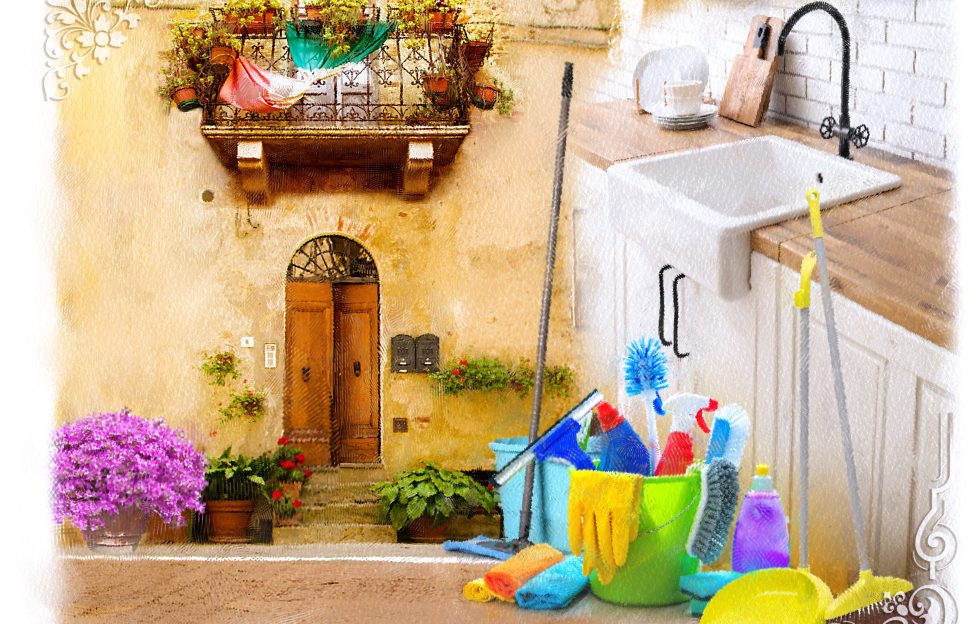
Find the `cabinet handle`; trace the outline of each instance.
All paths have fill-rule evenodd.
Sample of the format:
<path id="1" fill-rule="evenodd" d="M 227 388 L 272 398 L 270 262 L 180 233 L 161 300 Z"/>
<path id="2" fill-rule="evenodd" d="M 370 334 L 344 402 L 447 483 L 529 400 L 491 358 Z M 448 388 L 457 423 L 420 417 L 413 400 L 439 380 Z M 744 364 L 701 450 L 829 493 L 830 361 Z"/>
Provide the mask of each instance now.
<path id="1" fill-rule="evenodd" d="M 361 373 L 361 365 L 359 361 L 355 361 L 353 366 L 353 370 L 354 374 L 356 377 L 360 377 Z"/>
<path id="2" fill-rule="evenodd" d="M 687 357 L 691 354 L 688 352 L 682 353 L 679 349 L 679 342 L 678 338 L 679 326 L 679 302 L 678 285 L 679 281 L 685 278 L 685 274 L 681 273 L 674 278 L 673 285 L 673 304 L 674 308 L 673 325 L 673 349 L 677 358 L 682 359 Z M 661 317 L 661 306 L 660 308 L 660 319 Z"/>
<path id="3" fill-rule="evenodd" d="M 310 366 L 304 366 L 301 370 L 301 376 L 303 382 L 308 382 L 310 378 L 311 370 Z"/>
<path id="4" fill-rule="evenodd" d="M 665 308 L 664 310 L 665 300 L 664 273 L 674 267 L 666 263 L 659 271 L 659 305 L 658 328 L 660 341 L 663 346 L 671 346 L 672 343 L 665 338 Z"/>

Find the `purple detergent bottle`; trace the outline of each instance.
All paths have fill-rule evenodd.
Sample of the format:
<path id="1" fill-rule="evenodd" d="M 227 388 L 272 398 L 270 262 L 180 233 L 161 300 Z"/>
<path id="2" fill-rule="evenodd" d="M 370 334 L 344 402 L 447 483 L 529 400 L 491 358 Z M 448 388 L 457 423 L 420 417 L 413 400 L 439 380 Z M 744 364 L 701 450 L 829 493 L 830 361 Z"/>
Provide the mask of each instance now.
<path id="1" fill-rule="evenodd" d="M 606 402 L 601 402 L 597 407 L 599 422 L 608 439 L 608 444 L 601 456 L 598 469 L 602 471 L 639 474 L 645 477 L 650 476 L 650 458 L 648 450 L 641 438 L 615 408 Z"/>
<path id="2" fill-rule="evenodd" d="M 765 568 L 790 567 L 790 551 L 787 521 L 779 495 L 774 489 L 773 481 L 767 465 L 759 464 L 750 489 L 746 494 L 735 529 L 732 547 L 732 567 L 735 572 L 745 573 Z"/>

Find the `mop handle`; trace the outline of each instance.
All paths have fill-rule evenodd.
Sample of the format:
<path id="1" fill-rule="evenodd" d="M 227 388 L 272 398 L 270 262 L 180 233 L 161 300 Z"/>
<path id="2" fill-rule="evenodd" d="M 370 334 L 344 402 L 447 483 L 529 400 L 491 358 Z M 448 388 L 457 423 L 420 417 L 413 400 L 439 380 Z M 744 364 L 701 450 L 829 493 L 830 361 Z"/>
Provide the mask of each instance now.
<path id="1" fill-rule="evenodd" d="M 801 276 L 799 289 L 795 295 L 795 305 L 799 310 L 800 324 L 799 387 L 800 471 L 800 523 L 799 568 L 808 569 L 809 493 L 809 442 L 810 360 L 810 292 L 811 278 L 816 262 L 815 254 L 811 252 L 803 258 L 800 272 Z"/>
<path id="2" fill-rule="evenodd" d="M 562 83 L 562 103 L 558 129 L 554 184 L 553 190 L 546 270 L 540 316 L 533 400 L 529 433 L 529 444 L 533 444 L 536 440 L 538 433 L 542 399 L 551 302 L 556 254 L 563 180 L 563 175 L 573 78 L 573 64 L 566 61 Z M 527 465 L 520 520 L 519 540 L 526 542 L 529 538 L 535 462 L 531 460 Z"/>
<path id="3" fill-rule="evenodd" d="M 835 395 L 846 463 L 848 481 L 861 571 L 870 569 L 865 528 L 859 493 L 855 457 L 841 365 L 841 358 L 831 296 L 831 286 L 827 268 L 827 260 L 820 214 L 819 191 L 811 188 L 807 195 L 820 276 L 821 294 L 826 322 L 827 334 L 832 364 Z"/>

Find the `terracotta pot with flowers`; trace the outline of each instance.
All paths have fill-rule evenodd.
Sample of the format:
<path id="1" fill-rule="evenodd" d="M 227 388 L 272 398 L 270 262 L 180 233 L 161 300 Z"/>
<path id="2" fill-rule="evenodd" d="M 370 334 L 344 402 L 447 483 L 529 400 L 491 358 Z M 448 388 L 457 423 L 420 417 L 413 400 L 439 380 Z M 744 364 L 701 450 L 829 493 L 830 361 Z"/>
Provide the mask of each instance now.
<path id="1" fill-rule="evenodd" d="M 116 552 L 135 549 L 146 529 L 150 513 L 155 513 L 167 524 L 184 524 L 184 510 L 204 511 L 201 493 L 205 486 L 205 458 L 180 432 L 167 427 L 162 420 L 151 421 L 135 416 L 125 409 L 119 412 L 98 414 L 58 427 L 54 436 L 53 480 L 54 484 L 54 520 L 59 523 L 67 519 L 81 529 L 90 548 L 100 551 Z"/>
<path id="2" fill-rule="evenodd" d="M 224 18 L 228 28 L 232 33 L 263 34 L 275 33 L 281 22 L 279 13 L 284 7 L 282 0 L 228 0 L 223 7 Z"/>
<path id="3" fill-rule="evenodd" d="M 286 437 L 280 437 L 278 441 L 278 447 L 272 458 L 277 467 L 278 472 L 271 496 L 276 516 L 276 523 L 282 526 L 279 522 L 279 517 L 291 519 L 296 525 L 302 519 L 299 510 L 302 504 L 301 497 L 301 489 L 308 481 L 312 473 L 304 467 L 305 457 L 301 448 L 291 445 Z"/>

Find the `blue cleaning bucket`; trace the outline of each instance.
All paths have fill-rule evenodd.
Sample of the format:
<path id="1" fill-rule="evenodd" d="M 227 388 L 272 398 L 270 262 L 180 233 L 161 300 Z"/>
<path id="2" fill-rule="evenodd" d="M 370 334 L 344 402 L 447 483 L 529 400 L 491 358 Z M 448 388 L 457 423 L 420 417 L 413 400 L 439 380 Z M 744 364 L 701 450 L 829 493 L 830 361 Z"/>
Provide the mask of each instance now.
<path id="1" fill-rule="evenodd" d="M 546 543 L 565 553 L 570 553 L 568 538 L 567 523 L 570 472 L 572 468 L 561 462 L 536 462 L 533 488 L 531 522 L 529 538 L 532 543 Z M 524 470 L 498 489 L 503 514 L 504 538 L 509 539 L 518 539 L 524 487 Z M 495 454 L 495 470 L 500 470 L 528 446 L 528 436 L 496 439 L 488 446 Z M 594 461 L 600 459 L 600 452 L 594 449 L 595 437 L 589 443 L 588 454 Z"/>

